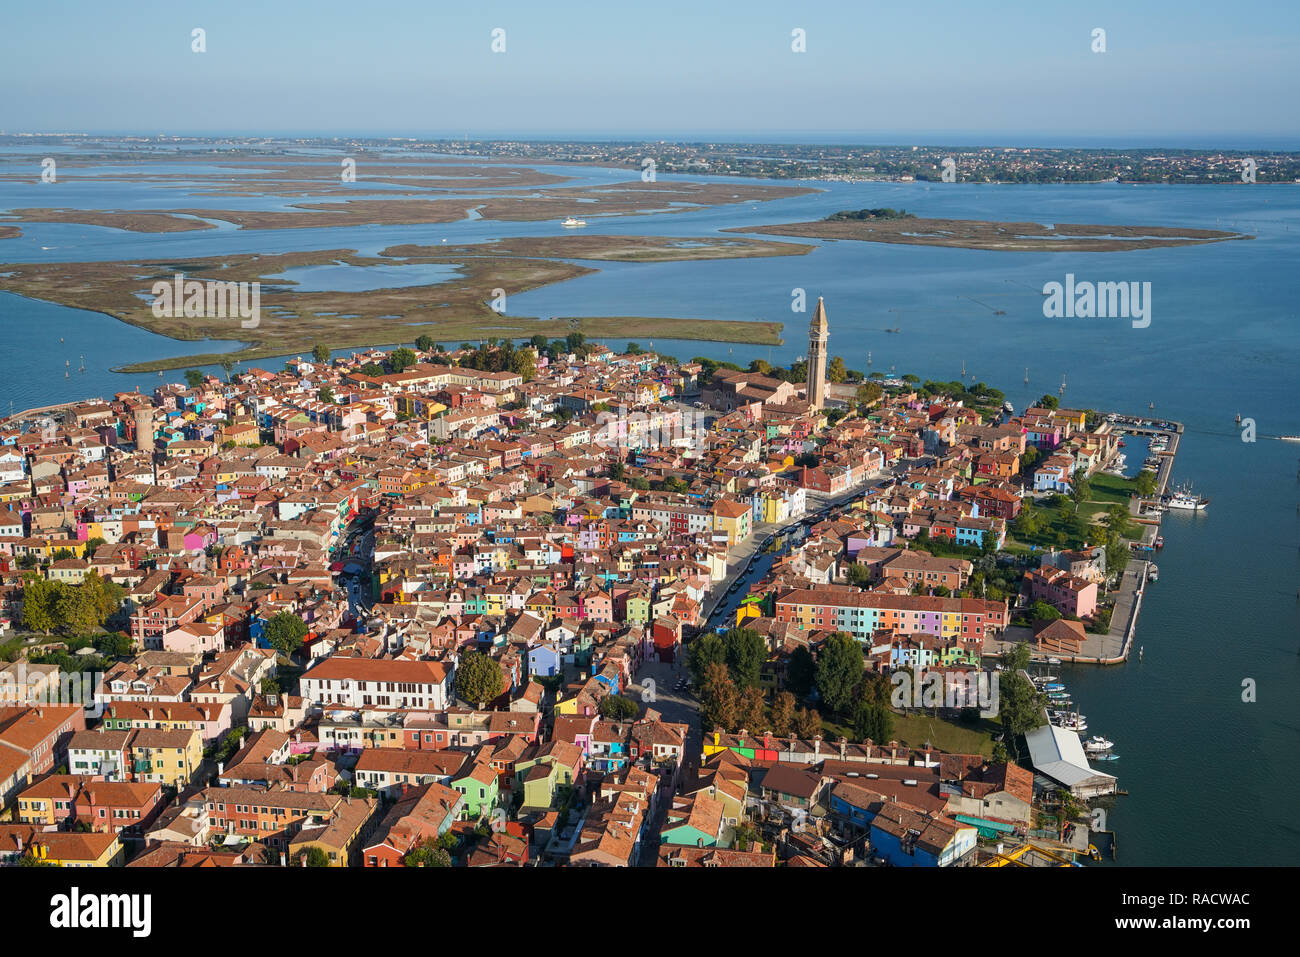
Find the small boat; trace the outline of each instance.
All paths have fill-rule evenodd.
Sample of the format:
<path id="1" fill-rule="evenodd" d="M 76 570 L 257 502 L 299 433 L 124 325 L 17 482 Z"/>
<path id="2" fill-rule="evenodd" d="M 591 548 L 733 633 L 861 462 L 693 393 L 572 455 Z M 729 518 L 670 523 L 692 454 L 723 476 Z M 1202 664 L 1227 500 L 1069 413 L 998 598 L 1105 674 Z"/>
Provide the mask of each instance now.
<path id="1" fill-rule="evenodd" d="M 1158 581 L 1158 566 L 1153 563 L 1148 567 L 1148 580 L 1152 582 Z"/>
<path id="2" fill-rule="evenodd" d="M 1164 545 L 1164 540 L 1162 536 L 1157 536 L 1154 543 L 1156 549 L 1162 549 Z"/>
<path id="3" fill-rule="evenodd" d="M 1049 692 L 1058 693 L 1056 692 L 1063 693 L 1065 690 L 1065 686 L 1060 683 L 1043 683 L 1041 686 L 1042 690 Z"/>
<path id="4" fill-rule="evenodd" d="M 1090 753 L 1100 753 L 1110 751 L 1114 746 L 1113 742 L 1101 736 L 1093 736 L 1085 742 L 1085 750 Z"/>
<path id="5" fill-rule="evenodd" d="M 1055 657 L 1049 657 L 1047 660 L 1047 664 L 1051 665 L 1058 666 L 1062 663 L 1060 659 Z"/>
<path id="6" fill-rule="evenodd" d="M 1281 441 L 1292 442 L 1300 442 L 1300 435 L 1282 435 L 1278 437 Z"/>
<path id="7" fill-rule="evenodd" d="M 563 221 L 561 225 L 567 228 L 572 228 L 583 227 L 587 225 L 586 221 L 570 216 Z"/>
<path id="8" fill-rule="evenodd" d="M 1014 414 L 1014 407 L 1012 403 L 1008 400 L 1004 402 L 1002 407 L 1004 412 L 1009 415 Z"/>
<path id="9" fill-rule="evenodd" d="M 1120 756 L 1112 753 L 1103 753 L 1100 754 L 1090 756 L 1095 760 L 1102 761 L 1111 761 L 1118 760 Z"/>

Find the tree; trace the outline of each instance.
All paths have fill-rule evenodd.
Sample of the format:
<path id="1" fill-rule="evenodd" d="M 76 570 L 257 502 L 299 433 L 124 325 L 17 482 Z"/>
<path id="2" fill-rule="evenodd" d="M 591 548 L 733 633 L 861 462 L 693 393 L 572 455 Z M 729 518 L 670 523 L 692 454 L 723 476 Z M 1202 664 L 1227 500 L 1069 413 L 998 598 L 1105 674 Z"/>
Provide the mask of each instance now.
<path id="1" fill-rule="evenodd" d="M 228 358 L 224 358 L 219 361 L 219 366 L 225 374 L 227 382 L 230 382 L 234 366 L 234 362 Z"/>
<path id="2" fill-rule="evenodd" d="M 631 355 L 640 355 L 643 351 L 642 347 L 637 342 L 628 342 L 625 349 L 625 353 Z"/>
<path id="3" fill-rule="evenodd" d="M 787 667 L 786 686 L 796 695 L 803 697 L 810 693 L 815 675 L 815 663 L 807 647 L 800 644 L 791 654 Z"/>
<path id="4" fill-rule="evenodd" d="M 47 635 L 57 626 L 56 605 L 62 587 L 60 583 L 54 582 L 35 576 L 30 576 L 26 579 L 22 592 L 22 619 L 25 627 L 33 631 L 40 631 Z"/>
<path id="5" fill-rule="evenodd" d="M 849 635 L 838 632 L 826 638 L 819 650 L 816 663 L 816 685 L 823 699 L 836 713 L 843 714 L 848 713 L 852 705 L 854 692 L 861 682 L 864 668 L 864 661 L 861 644 Z"/>
<path id="6" fill-rule="evenodd" d="M 317 343 L 312 350 L 312 355 L 316 362 L 323 365 L 329 363 L 331 351 L 328 346 L 322 343 Z"/>
<path id="7" fill-rule="evenodd" d="M 510 370 L 520 376 L 526 381 L 530 381 L 536 377 L 536 353 L 531 349 L 520 349 L 512 353 L 510 361 Z"/>
<path id="8" fill-rule="evenodd" d="M 609 468 L 609 477 L 614 481 L 622 481 L 625 474 L 625 464 L 621 461 L 614 461 Z"/>
<path id="9" fill-rule="evenodd" d="M 85 635 L 96 629 L 100 621 L 94 595 L 78 586 L 67 586 L 60 590 L 55 601 L 55 619 L 60 630 L 73 635 Z"/>
<path id="10" fill-rule="evenodd" d="M 428 837 L 418 847 L 407 855 L 402 862 L 408 867 L 451 867 L 452 863 L 449 851 L 441 845 L 437 838 Z"/>
<path id="11" fill-rule="evenodd" d="M 1028 642 L 1020 642 L 1003 652 L 1001 656 L 1001 662 L 1005 671 L 1013 673 L 1025 670 L 1029 665 L 1031 658 L 1031 652 Z"/>
<path id="12" fill-rule="evenodd" d="M 762 690 L 755 686 L 744 688 L 737 702 L 735 720 L 737 728 L 743 728 L 752 733 L 759 734 L 768 729 L 767 710 L 765 696 Z"/>
<path id="13" fill-rule="evenodd" d="M 329 867 L 330 865 L 328 856 L 322 848 L 316 845 L 311 845 L 302 853 L 307 867 Z"/>
<path id="14" fill-rule="evenodd" d="M 500 695 L 504 685 L 504 680 L 499 664 L 488 655 L 478 652 L 469 652 L 461 660 L 456 670 L 455 685 L 455 694 L 462 700 L 482 708 Z"/>
<path id="15" fill-rule="evenodd" d="M 748 369 L 749 372 L 762 375 L 768 375 L 772 370 L 771 364 L 765 360 L 761 359 L 752 360 Z"/>
<path id="16" fill-rule="evenodd" d="M 698 683 L 702 728 L 707 729 L 720 726 L 725 732 L 735 729 L 739 702 L 739 692 L 731 679 L 726 665 L 721 662 L 711 662 L 705 666 L 701 679 Z"/>
<path id="17" fill-rule="evenodd" d="M 867 565 L 855 562 L 847 566 L 847 579 L 849 584 L 861 587 L 865 587 L 871 583 L 872 575 Z"/>
<path id="18" fill-rule="evenodd" d="M 888 706 L 877 701 L 864 698 L 858 701 L 855 707 L 853 721 L 853 731 L 857 740 L 881 743 L 891 741 L 893 732 L 893 714 Z"/>
<path id="19" fill-rule="evenodd" d="M 1076 515 L 1080 506 L 1089 499 L 1092 493 L 1091 484 L 1088 480 L 1086 470 L 1082 468 L 1076 468 L 1072 473 L 1069 493 L 1069 497 L 1073 504 Z"/>
<path id="20" fill-rule="evenodd" d="M 415 341 L 415 345 L 418 350 L 422 352 L 429 352 L 433 350 L 436 344 L 431 336 L 425 334 L 418 337 Z"/>
<path id="21" fill-rule="evenodd" d="M 883 394 L 883 390 L 878 382 L 864 382 L 856 391 L 855 398 L 860 411 L 864 412 L 869 407 L 879 401 Z"/>
<path id="22" fill-rule="evenodd" d="M 529 341 L 535 352 L 539 355 L 547 351 L 548 345 L 548 341 L 545 335 L 536 334 L 531 337 Z"/>
<path id="23" fill-rule="evenodd" d="M 759 633 L 751 629 L 740 628 L 728 631 L 724 639 L 726 662 L 733 681 L 740 688 L 744 689 L 758 686 L 762 666 L 767 656 L 766 642 Z"/>
<path id="24" fill-rule="evenodd" d="M 1043 723 L 1043 697 L 1019 671 L 1002 672 L 999 679 L 998 713 L 1004 732 L 1004 741 L 1009 743 L 1018 758 L 1019 753 L 1018 738 Z"/>
<path id="25" fill-rule="evenodd" d="M 810 739 L 822 733 L 822 721 L 819 712 L 814 709 L 807 709 L 801 708 L 796 711 L 794 722 L 796 732 L 801 738 Z"/>
<path id="26" fill-rule="evenodd" d="M 117 582 L 107 581 L 93 571 L 86 574 L 78 588 L 86 593 L 95 615 L 95 626 L 100 626 L 117 612 L 125 598 L 125 588 Z"/>
<path id="27" fill-rule="evenodd" d="M 789 735 L 793 727 L 796 708 L 796 700 L 793 694 L 787 691 L 782 691 L 777 694 L 770 713 L 770 719 L 771 731 L 778 736 L 784 737 Z"/>
<path id="28" fill-rule="evenodd" d="M 1135 489 L 1139 497 L 1144 498 L 1149 498 L 1154 495 L 1157 487 L 1157 479 L 1153 472 L 1144 469 L 1138 473 L 1135 479 Z"/>
<path id="29" fill-rule="evenodd" d="M 285 610 L 277 613 L 266 623 L 264 636 L 270 645 L 278 651 L 289 656 L 300 647 L 308 632 L 308 627 L 301 617 L 290 611 Z"/>
<path id="30" fill-rule="evenodd" d="M 400 373 L 418 361 L 416 354 L 410 348 L 402 347 L 393 351 L 389 356 L 388 362 L 394 373 Z"/>
<path id="31" fill-rule="evenodd" d="M 1052 605 L 1042 600 L 1037 600 L 1031 605 L 1030 615 L 1031 619 L 1037 621 L 1054 621 L 1062 617 L 1060 611 Z"/>
<path id="32" fill-rule="evenodd" d="M 384 375 L 384 368 L 378 363 L 371 362 L 363 364 L 359 369 L 359 372 L 367 376 L 376 377 Z"/>
<path id="33" fill-rule="evenodd" d="M 639 707 L 635 701 L 626 697 L 618 695 L 609 695 L 601 700 L 598 706 L 598 711 L 601 716 L 609 719 L 628 720 L 636 718 L 639 713 Z"/>
<path id="34" fill-rule="evenodd" d="M 847 377 L 847 370 L 842 356 L 833 356 L 830 361 L 827 368 L 827 378 L 829 382 L 836 383 L 843 383 Z"/>
<path id="35" fill-rule="evenodd" d="M 134 646 L 134 640 L 127 634 L 120 632 L 110 632 L 98 637 L 95 641 L 94 646 L 98 654 L 107 659 L 127 657 L 132 653 Z"/>
<path id="36" fill-rule="evenodd" d="M 317 395 L 317 399 L 322 402 L 331 404 L 335 402 L 335 396 L 332 387 L 325 385 L 318 389 Z"/>
<path id="37" fill-rule="evenodd" d="M 205 375 L 201 370 L 195 369 L 185 371 L 184 376 L 188 385 L 192 388 L 196 388 L 202 385 L 205 379 Z"/>
<path id="38" fill-rule="evenodd" d="M 712 632 L 707 632 L 694 639 L 690 644 L 687 655 L 687 667 L 695 684 L 699 686 L 703 684 L 706 670 L 709 665 L 715 663 L 726 664 L 726 646 L 721 636 Z"/>
<path id="39" fill-rule="evenodd" d="M 1051 409 L 1057 409 L 1059 406 L 1059 399 L 1055 396 L 1051 394 L 1044 394 L 1035 405 L 1040 408 Z"/>

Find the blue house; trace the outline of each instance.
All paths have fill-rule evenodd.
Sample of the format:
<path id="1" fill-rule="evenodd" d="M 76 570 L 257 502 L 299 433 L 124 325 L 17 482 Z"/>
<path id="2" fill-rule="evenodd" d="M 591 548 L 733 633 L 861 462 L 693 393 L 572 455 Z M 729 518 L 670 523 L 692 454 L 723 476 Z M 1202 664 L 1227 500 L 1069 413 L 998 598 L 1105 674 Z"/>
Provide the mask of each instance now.
<path id="1" fill-rule="evenodd" d="M 896 804 L 883 804 L 870 825 L 870 841 L 876 855 L 899 867 L 940 867 L 953 865 L 975 848 L 978 829 L 943 817 L 931 817 L 919 811 Z"/>
<path id="2" fill-rule="evenodd" d="M 561 673 L 561 654 L 555 646 L 547 644 L 543 644 L 531 648 L 528 653 L 528 664 L 530 677 L 549 677 Z"/>

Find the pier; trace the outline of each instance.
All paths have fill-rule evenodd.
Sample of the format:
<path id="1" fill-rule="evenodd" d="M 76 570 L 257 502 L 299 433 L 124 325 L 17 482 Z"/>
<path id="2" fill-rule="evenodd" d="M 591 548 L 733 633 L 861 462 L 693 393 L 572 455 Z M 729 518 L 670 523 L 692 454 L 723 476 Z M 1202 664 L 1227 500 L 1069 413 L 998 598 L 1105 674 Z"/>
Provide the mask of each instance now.
<path id="1" fill-rule="evenodd" d="M 1130 656 L 1141 606 L 1153 561 L 1134 557 L 1128 564 L 1114 596 L 1115 603 L 1109 632 L 1105 635 L 1088 635 L 1079 655 L 1058 655 L 1033 654 L 1032 661 L 1043 662 L 1052 656 L 1064 663 L 1113 665 L 1125 663 Z M 1169 448 L 1159 454 L 1160 461 L 1156 476 L 1156 491 L 1153 499 L 1141 500 L 1134 496 L 1129 503 L 1130 520 L 1143 527 L 1138 541 L 1149 550 L 1146 554 L 1154 554 L 1154 543 L 1160 532 L 1161 521 L 1160 517 L 1139 515 L 1141 510 L 1147 504 L 1160 504 L 1170 485 L 1176 455 L 1184 428 L 1182 423 L 1170 421 L 1153 422 L 1150 418 L 1119 416 L 1112 424 L 1118 430 L 1131 434 L 1152 436 L 1163 434 L 1169 435 Z"/>

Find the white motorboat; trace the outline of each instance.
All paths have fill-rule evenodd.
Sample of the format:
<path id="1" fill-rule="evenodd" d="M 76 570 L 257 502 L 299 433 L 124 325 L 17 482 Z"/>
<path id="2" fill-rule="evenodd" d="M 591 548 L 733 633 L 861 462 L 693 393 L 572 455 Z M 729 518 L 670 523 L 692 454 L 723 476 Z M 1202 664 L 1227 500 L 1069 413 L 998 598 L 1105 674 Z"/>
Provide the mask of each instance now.
<path id="1" fill-rule="evenodd" d="M 572 228 L 583 227 L 587 225 L 586 221 L 570 216 L 563 221 L 561 225 L 567 228 Z"/>
<path id="2" fill-rule="evenodd" d="M 1091 754 L 1103 753 L 1109 751 L 1114 747 L 1114 743 L 1101 736 L 1093 736 L 1086 741 L 1084 746 L 1086 751 Z"/>

